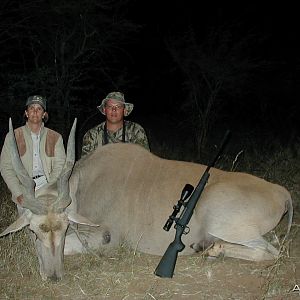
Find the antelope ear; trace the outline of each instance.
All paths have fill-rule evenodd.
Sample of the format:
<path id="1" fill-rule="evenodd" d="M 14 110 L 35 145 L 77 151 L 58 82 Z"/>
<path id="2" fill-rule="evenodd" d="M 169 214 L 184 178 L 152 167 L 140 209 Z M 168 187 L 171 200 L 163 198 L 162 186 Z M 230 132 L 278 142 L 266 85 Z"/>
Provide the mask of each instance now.
<path id="1" fill-rule="evenodd" d="M 85 225 L 96 227 L 101 226 L 92 222 L 88 219 L 74 212 L 70 212 L 72 211 L 68 212 L 67 213 L 69 221 L 80 224 Z"/>
<path id="2" fill-rule="evenodd" d="M 29 225 L 29 221 L 26 213 L 24 213 L 13 223 L 0 234 L 0 237 L 7 235 L 7 234 L 15 232 L 20 230 L 24 227 L 28 225 Z"/>

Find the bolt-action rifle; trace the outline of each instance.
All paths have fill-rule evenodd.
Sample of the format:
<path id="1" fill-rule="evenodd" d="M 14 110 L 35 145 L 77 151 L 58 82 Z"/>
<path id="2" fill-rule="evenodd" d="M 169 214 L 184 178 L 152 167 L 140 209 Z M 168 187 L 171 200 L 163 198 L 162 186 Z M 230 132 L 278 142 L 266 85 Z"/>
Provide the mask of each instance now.
<path id="1" fill-rule="evenodd" d="M 207 167 L 195 189 L 190 184 L 186 184 L 182 191 L 180 199 L 177 204 L 173 208 L 173 213 L 169 217 L 163 228 L 165 231 L 169 231 L 174 221 L 175 225 L 176 232 L 174 241 L 170 243 L 160 262 L 155 270 L 155 275 L 162 277 L 172 278 L 174 271 L 178 255 L 185 247 L 185 246 L 181 240 L 182 234 L 188 234 L 190 230 L 188 226 L 187 226 L 193 214 L 194 209 L 202 193 L 210 175 L 209 172 L 210 168 L 214 166 L 223 151 L 229 137 L 230 132 L 231 131 L 227 130 L 224 136 L 216 156 Z M 182 206 L 184 206 L 184 209 L 179 218 L 176 217 Z M 189 197 L 190 195 L 190 200 L 186 201 Z"/>

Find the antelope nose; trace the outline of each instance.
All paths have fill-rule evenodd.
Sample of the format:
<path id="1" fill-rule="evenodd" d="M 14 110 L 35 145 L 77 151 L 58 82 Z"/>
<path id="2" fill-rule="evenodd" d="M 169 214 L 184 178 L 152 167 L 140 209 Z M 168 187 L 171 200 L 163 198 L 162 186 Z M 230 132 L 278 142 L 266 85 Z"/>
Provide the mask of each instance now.
<path id="1" fill-rule="evenodd" d="M 52 282 L 59 282 L 62 278 L 61 277 L 56 275 L 56 273 L 52 274 L 54 275 L 48 277 L 48 279 Z"/>

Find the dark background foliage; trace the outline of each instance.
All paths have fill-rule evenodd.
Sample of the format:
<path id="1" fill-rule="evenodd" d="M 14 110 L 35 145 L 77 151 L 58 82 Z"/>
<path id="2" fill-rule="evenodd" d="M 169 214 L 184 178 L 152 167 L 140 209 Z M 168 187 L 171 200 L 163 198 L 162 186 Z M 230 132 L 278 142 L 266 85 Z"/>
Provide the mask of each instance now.
<path id="1" fill-rule="evenodd" d="M 153 148 L 166 142 L 185 144 L 188 151 L 194 151 L 198 159 L 219 139 L 227 127 L 234 132 L 235 141 L 242 144 L 248 140 L 259 145 L 268 145 L 275 140 L 282 145 L 296 145 L 299 140 L 298 122 L 299 104 L 299 48 L 297 41 L 299 32 L 295 7 L 274 4 L 270 6 L 252 3 L 233 6 L 212 3 L 198 5 L 184 1 L 85 0 L 53 1 L 37 0 L 3 0 L 0 5 L 0 56 L 1 146 L 7 130 L 8 117 L 12 116 L 15 127 L 21 125 L 25 101 L 30 94 L 41 94 L 47 96 L 50 119 L 47 126 L 61 132 L 66 139 L 73 119 L 78 117 L 78 157 L 82 138 L 86 130 L 103 120 L 96 108 L 107 93 L 116 90 L 124 91 L 126 100 L 136 105 L 131 118 L 145 127 Z"/>

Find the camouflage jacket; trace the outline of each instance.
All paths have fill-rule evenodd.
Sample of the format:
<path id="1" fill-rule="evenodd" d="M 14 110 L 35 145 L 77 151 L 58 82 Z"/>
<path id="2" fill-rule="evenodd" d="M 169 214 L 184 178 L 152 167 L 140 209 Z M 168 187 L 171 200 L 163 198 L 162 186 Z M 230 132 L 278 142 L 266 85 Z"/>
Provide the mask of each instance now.
<path id="1" fill-rule="evenodd" d="M 93 151 L 100 146 L 105 145 L 105 139 L 104 135 L 105 129 L 105 122 L 104 122 L 91 129 L 84 135 L 83 139 L 83 143 L 81 157 L 83 157 L 89 153 Z M 144 147 L 145 149 L 150 150 L 148 140 L 145 131 L 139 124 L 127 120 L 124 121 L 125 127 L 125 143 L 131 143 L 138 144 Z M 116 131 L 112 133 L 107 130 L 107 143 L 118 143 L 122 142 L 123 138 L 123 127 Z"/>

